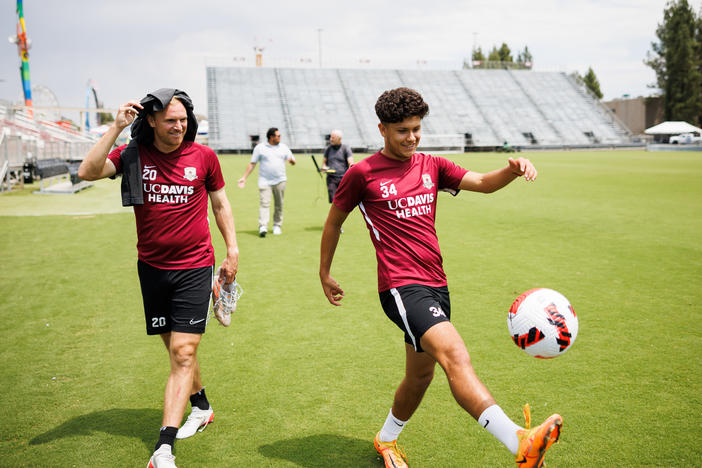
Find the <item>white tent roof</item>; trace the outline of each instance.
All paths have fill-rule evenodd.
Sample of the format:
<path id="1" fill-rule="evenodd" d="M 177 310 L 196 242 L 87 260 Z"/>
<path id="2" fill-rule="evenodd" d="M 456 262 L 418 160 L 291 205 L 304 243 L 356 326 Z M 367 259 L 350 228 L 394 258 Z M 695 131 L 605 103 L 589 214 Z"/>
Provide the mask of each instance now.
<path id="1" fill-rule="evenodd" d="M 701 129 L 683 121 L 667 121 L 645 130 L 644 134 L 655 135 L 675 135 L 683 133 L 687 133 L 696 132 L 702 135 L 702 129 Z"/>

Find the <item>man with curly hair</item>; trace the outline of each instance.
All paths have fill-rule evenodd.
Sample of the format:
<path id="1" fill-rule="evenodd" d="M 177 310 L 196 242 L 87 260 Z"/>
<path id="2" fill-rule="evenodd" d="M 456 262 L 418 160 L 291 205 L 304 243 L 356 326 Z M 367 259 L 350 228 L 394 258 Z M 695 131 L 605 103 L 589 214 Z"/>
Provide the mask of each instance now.
<path id="1" fill-rule="evenodd" d="M 435 228 L 435 215 L 438 191 L 447 191 L 455 195 L 461 190 L 490 193 L 500 189 L 519 177 L 532 182 L 538 173 L 528 158 L 508 159 L 507 166 L 484 174 L 466 170 L 443 158 L 415 152 L 421 137 L 421 120 L 430 110 L 421 95 L 412 89 L 399 88 L 382 93 L 375 106 L 384 146 L 380 151 L 349 168 L 336 193 L 322 233 L 319 273 L 324 293 L 331 304 L 340 306 L 345 293 L 331 275 L 330 270 L 342 225 L 351 211 L 358 205 L 366 222 L 376 252 L 380 302 L 386 314 L 404 333 L 406 361 L 404 378 L 396 390 L 392 407 L 373 444 L 388 468 L 407 467 L 407 458 L 397 444 L 399 434 L 419 405 L 433 378 L 436 362 L 446 373 L 453 396 L 459 405 L 512 452 L 519 467 L 542 467 L 545 452 L 559 437 L 563 419 L 556 413 L 531 430 L 528 404 L 524 409 L 527 425 L 523 429 L 508 418 L 474 371 L 464 342 L 450 321 L 451 311 L 448 288 Z"/>

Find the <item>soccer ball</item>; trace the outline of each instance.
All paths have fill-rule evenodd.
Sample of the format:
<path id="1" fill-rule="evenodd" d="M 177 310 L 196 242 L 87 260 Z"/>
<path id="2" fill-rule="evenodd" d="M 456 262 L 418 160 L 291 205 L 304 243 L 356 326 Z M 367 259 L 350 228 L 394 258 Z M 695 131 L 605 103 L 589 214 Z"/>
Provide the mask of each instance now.
<path id="1" fill-rule="evenodd" d="M 508 329 L 514 343 L 528 354 L 538 358 L 547 359 L 559 356 L 566 352 L 572 345 L 577 337 L 578 329 L 578 319 L 573 308 L 567 298 L 555 290 L 544 288 L 536 288 L 523 293 L 511 305 L 508 316 Z"/>

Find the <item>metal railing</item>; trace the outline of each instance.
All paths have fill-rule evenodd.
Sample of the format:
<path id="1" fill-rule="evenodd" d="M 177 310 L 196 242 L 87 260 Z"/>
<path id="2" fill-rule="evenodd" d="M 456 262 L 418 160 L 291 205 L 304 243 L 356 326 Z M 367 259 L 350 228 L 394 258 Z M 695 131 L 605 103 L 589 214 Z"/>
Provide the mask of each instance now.
<path id="1" fill-rule="evenodd" d="M 25 163 L 34 163 L 41 160 L 54 159 L 69 161 L 81 161 L 97 140 L 98 136 L 63 127 L 55 122 L 36 120 L 29 114 L 21 109 L 16 109 L 5 101 L 0 101 L 0 168 L 2 172 L 0 179 L 0 191 L 10 190 L 13 185 L 24 183 L 23 173 Z"/>

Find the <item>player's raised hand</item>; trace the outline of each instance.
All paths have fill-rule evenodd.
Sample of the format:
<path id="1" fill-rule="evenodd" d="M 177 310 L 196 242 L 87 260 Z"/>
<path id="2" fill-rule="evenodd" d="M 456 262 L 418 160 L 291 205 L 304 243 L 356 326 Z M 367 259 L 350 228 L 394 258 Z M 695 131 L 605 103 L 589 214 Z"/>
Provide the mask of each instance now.
<path id="1" fill-rule="evenodd" d="M 328 300 L 332 305 L 339 306 L 341 305 L 341 300 L 343 299 L 344 293 L 337 282 L 330 276 L 326 276 L 321 278 L 322 285 L 324 293 Z"/>
<path id="2" fill-rule="evenodd" d="M 510 157 L 508 160 L 508 163 L 511 171 L 515 174 L 519 176 L 523 176 L 525 180 L 529 181 L 533 181 L 537 177 L 538 173 L 536 169 L 529 159 L 521 157 L 516 159 L 516 160 Z"/>
<path id="3" fill-rule="evenodd" d="M 118 128 L 122 129 L 128 126 L 133 123 L 137 116 L 140 109 L 143 109 L 143 106 L 137 101 L 130 100 L 126 103 L 120 106 L 117 113 L 115 120 L 115 124 Z"/>

